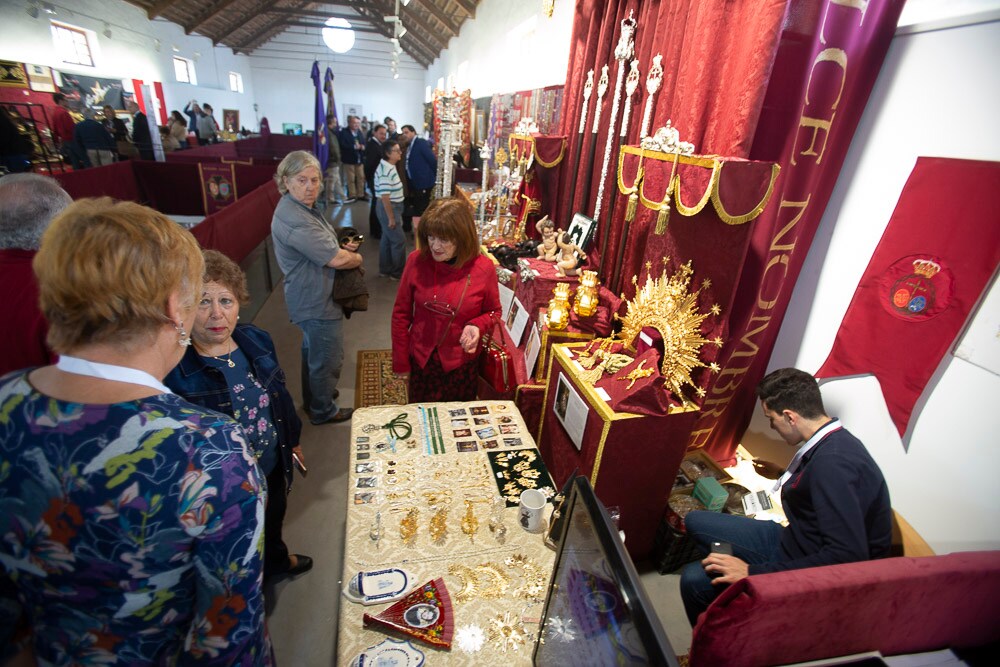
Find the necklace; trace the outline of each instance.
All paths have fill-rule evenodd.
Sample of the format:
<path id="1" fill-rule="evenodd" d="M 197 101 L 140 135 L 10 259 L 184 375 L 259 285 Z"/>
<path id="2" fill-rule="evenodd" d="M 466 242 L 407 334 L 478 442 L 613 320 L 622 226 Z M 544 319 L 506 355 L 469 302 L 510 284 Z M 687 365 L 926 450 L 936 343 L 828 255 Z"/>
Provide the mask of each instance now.
<path id="1" fill-rule="evenodd" d="M 224 360 L 221 355 L 217 356 L 206 353 L 201 355 L 204 356 L 210 357 L 220 362 L 225 362 L 229 368 L 236 368 L 236 363 L 232 359 L 232 355 L 234 350 L 237 348 L 234 344 L 229 350 L 228 354 Z"/>

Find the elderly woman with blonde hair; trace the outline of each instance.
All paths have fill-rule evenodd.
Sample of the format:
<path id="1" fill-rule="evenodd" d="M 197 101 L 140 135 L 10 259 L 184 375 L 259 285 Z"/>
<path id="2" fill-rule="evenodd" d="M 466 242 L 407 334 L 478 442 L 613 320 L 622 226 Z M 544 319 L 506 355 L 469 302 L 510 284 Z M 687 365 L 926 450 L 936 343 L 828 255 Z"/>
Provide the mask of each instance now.
<path id="1" fill-rule="evenodd" d="M 193 661 L 270 665 L 271 649 L 264 622 L 261 551 L 265 499 L 261 476 L 239 426 L 224 415 L 193 405 L 175 395 L 161 382 L 189 346 L 202 283 L 203 259 L 194 237 L 164 216 L 138 204 L 101 199 L 77 201 L 56 217 L 44 235 L 34 262 L 43 314 L 49 322 L 48 344 L 59 354 L 58 364 L 11 373 L 0 380 L 0 547 L 0 587 L 4 608 L 20 606 L 23 645 L 40 664 L 185 663 Z"/>
<path id="2" fill-rule="evenodd" d="M 275 178 L 281 197 L 274 213 L 271 227 L 277 261 L 284 274 L 284 293 L 290 318 L 302 331 L 302 391 L 304 404 L 312 425 L 348 421 L 354 411 L 350 408 L 339 408 L 336 402 L 339 392 L 337 385 L 343 364 L 343 308 L 331 298 L 337 271 L 357 268 L 363 263 L 355 242 L 340 246 L 337 236 L 314 206 L 322 189 L 323 177 L 318 160 L 308 151 L 292 151 L 279 164 Z"/>

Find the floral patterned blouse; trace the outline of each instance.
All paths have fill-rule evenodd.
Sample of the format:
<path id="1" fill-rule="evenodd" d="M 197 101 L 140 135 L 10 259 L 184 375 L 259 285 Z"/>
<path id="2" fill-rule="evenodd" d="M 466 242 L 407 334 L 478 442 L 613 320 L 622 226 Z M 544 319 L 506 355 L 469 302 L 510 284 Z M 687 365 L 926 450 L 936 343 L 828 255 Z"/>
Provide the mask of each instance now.
<path id="1" fill-rule="evenodd" d="M 260 473 L 248 452 L 241 429 L 227 417 L 195 406 L 170 393 L 111 405 L 70 403 L 44 396 L 28 383 L 26 370 L 0 379 L 0 580 L 0 590 L 15 589 L 16 599 L 3 599 L 4 608 L 16 602 L 33 632 L 34 650 L 40 664 L 271 664 L 271 645 L 265 629 L 262 587 L 262 546 L 264 495 Z"/>

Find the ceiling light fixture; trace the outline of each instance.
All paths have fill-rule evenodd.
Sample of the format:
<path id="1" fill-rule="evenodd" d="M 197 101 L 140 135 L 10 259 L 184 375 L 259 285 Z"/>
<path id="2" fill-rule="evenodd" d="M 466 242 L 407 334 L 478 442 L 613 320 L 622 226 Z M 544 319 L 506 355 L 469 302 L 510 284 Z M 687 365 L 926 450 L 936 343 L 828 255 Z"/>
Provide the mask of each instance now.
<path id="1" fill-rule="evenodd" d="M 339 18 L 330 18 L 325 22 L 325 26 L 322 30 L 322 37 L 325 43 L 330 49 L 336 53 L 346 53 L 355 45 L 355 34 L 350 23 L 347 20 Z"/>

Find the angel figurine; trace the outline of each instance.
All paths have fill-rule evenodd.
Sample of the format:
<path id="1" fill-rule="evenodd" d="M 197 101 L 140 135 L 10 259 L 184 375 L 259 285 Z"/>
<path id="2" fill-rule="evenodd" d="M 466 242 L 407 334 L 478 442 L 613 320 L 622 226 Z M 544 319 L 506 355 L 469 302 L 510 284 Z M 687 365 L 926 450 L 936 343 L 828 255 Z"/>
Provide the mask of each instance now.
<path id="1" fill-rule="evenodd" d="M 536 229 L 541 236 L 542 240 L 537 248 L 538 258 L 547 262 L 557 262 L 559 259 L 559 248 L 557 244 L 557 235 L 554 222 L 550 220 L 548 216 L 545 216 L 536 223 Z"/>
<path id="2" fill-rule="evenodd" d="M 560 257 L 557 263 L 557 272 L 559 276 L 575 276 L 579 274 L 579 268 L 586 261 L 587 256 L 580 247 L 573 243 L 571 238 L 568 233 L 563 232 L 558 235 L 557 243 L 560 250 Z"/>

